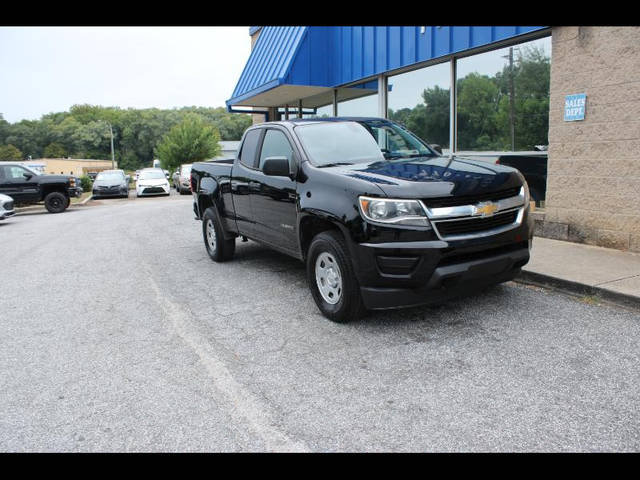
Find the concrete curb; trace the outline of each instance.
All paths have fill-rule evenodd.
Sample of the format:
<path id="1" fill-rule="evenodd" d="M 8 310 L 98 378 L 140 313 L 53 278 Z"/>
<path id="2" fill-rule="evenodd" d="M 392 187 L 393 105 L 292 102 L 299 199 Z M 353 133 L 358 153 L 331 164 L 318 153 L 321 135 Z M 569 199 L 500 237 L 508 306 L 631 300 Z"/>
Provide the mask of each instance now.
<path id="1" fill-rule="evenodd" d="M 580 283 L 530 271 L 523 270 L 514 280 L 520 283 L 546 287 L 564 291 L 574 295 L 585 296 L 595 296 L 607 302 L 636 310 L 640 310 L 640 297 L 632 295 L 616 292 L 603 288 Z"/>
<path id="2" fill-rule="evenodd" d="M 81 202 L 75 205 L 84 205 L 89 201 L 93 199 L 93 195 L 90 195 L 90 196 L 86 198 L 86 199 Z"/>

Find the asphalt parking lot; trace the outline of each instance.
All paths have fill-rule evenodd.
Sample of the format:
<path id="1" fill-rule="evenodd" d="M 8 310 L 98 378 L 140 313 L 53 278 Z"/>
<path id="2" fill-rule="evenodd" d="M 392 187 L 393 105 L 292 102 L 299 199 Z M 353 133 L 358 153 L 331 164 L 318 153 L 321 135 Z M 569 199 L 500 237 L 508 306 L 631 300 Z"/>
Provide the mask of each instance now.
<path id="1" fill-rule="evenodd" d="M 190 195 L 124 200 L 103 200 L 56 215 L 31 213 L 0 222 L 2 281 L 0 310 L 0 451 L 639 451 L 640 442 L 640 314 L 613 306 L 597 305 L 555 292 L 509 283 L 443 306 L 372 313 L 360 321 L 343 325 L 331 323 L 320 315 L 309 293 L 302 263 L 253 243 L 238 243 L 235 260 L 220 265 L 210 261 L 202 244 L 201 223 L 193 220 Z"/>

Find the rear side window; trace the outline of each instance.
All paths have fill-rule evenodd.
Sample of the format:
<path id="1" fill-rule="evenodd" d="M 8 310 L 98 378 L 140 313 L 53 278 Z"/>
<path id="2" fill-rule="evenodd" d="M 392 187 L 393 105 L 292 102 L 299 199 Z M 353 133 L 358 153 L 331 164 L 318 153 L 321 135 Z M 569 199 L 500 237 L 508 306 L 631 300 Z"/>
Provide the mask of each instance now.
<path id="1" fill-rule="evenodd" d="M 248 132 L 243 143 L 241 152 L 240 161 L 242 164 L 250 168 L 255 168 L 256 160 L 256 155 L 261 131 L 260 129 L 256 129 Z"/>
<path id="2" fill-rule="evenodd" d="M 286 157 L 291 165 L 293 152 L 290 144 L 286 136 L 282 131 L 272 129 L 268 129 L 265 135 L 261 151 L 260 158 L 259 168 L 261 171 L 266 158 L 277 156 L 282 157 Z"/>

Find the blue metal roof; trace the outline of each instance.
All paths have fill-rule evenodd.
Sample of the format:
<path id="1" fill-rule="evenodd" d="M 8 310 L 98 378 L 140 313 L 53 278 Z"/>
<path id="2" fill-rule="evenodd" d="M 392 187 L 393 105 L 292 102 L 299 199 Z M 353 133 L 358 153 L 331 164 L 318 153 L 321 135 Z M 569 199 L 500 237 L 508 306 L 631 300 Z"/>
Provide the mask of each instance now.
<path id="1" fill-rule="evenodd" d="M 276 88 L 285 89 L 291 86 L 316 87 L 334 88 L 379 74 L 415 64 L 448 57 L 448 56 L 548 28 L 539 26 L 425 26 L 380 26 L 300 27 L 264 26 L 230 99 L 226 102 L 228 107 L 242 102 L 247 105 L 252 97 Z M 279 98 L 288 98 L 285 91 Z M 299 99 L 291 98 L 292 103 Z M 293 96 L 294 89 L 290 88 Z"/>
<path id="2" fill-rule="evenodd" d="M 282 84 L 284 79 L 291 67 L 293 58 L 299 47 L 308 27 L 264 27 L 253 49 L 232 95 L 232 99 L 226 102 L 232 104 L 254 95 Z"/>

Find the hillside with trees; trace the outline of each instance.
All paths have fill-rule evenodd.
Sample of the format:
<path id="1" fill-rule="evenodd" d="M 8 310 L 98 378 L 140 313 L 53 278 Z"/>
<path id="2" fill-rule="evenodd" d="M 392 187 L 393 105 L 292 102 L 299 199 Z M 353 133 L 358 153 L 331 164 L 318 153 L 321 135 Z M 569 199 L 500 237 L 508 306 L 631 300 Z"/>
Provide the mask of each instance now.
<path id="1" fill-rule="evenodd" d="M 110 124 L 113 128 L 115 158 L 120 168 L 132 170 L 150 165 L 154 157 L 154 151 L 171 129 L 188 118 L 197 117 L 201 123 L 218 132 L 220 140 L 240 140 L 242 133 L 251 123 L 251 115 L 227 113 L 224 108 L 186 107 L 175 109 L 126 109 L 88 105 L 73 105 L 69 111 L 45 114 L 38 120 L 24 120 L 11 124 L 0 116 L 0 160 L 13 160 L 29 158 L 64 157 L 98 159 L 111 159 L 110 139 Z"/>

